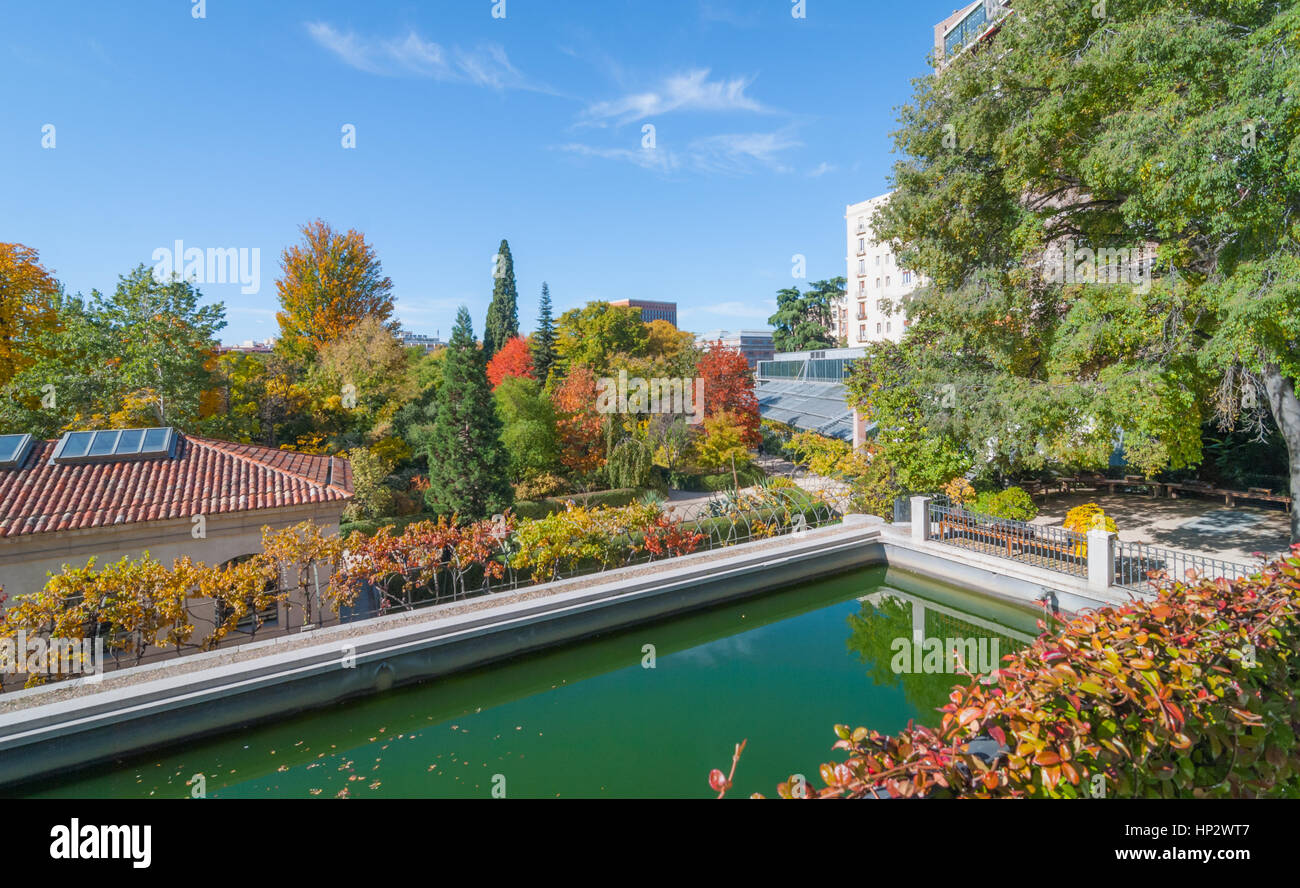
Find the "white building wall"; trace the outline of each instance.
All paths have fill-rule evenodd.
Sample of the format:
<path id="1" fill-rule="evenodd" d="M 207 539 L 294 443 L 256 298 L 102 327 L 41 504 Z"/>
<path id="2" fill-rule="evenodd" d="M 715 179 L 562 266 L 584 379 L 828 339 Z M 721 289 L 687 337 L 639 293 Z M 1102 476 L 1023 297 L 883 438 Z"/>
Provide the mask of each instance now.
<path id="1" fill-rule="evenodd" d="M 847 290 L 842 313 L 845 318 L 845 333 L 849 348 L 885 340 L 900 341 L 906 329 L 905 312 L 896 305 L 922 282 L 916 272 L 900 267 L 889 244 L 876 241 L 871 225 L 873 215 L 891 196 L 886 194 L 859 203 L 848 205 L 845 212 L 847 242 L 846 267 Z M 891 312 L 880 305 L 881 300 L 888 300 L 896 306 Z"/>

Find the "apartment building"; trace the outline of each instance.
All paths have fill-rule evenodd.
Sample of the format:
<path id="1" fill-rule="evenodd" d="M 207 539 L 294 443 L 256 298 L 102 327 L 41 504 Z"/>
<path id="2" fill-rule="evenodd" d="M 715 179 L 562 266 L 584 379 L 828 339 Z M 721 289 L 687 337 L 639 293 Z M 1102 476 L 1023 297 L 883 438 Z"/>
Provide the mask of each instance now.
<path id="1" fill-rule="evenodd" d="M 847 347 L 853 348 L 880 341 L 900 341 L 907 327 L 906 315 L 901 305 L 921 281 L 919 274 L 900 266 L 890 244 L 876 241 L 871 225 L 872 216 L 890 198 L 888 193 L 846 207 L 845 215 L 847 240 L 847 289 L 844 301 L 833 314 L 842 320 Z"/>
<path id="2" fill-rule="evenodd" d="M 675 302 L 656 301 L 632 299 L 623 299 L 621 300 L 611 300 L 609 304 L 622 307 L 631 307 L 640 309 L 642 322 L 648 323 L 654 320 L 664 320 L 677 327 L 677 307 Z"/>

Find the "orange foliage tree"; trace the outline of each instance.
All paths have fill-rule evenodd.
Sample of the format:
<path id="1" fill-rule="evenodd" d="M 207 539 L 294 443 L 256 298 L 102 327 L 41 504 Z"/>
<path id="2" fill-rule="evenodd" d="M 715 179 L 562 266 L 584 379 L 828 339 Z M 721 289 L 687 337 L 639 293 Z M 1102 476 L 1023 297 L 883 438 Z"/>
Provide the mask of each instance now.
<path id="1" fill-rule="evenodd" d="M 21 244 L 0 242 L 0 387 L 8 382 L 15 374 L 33 363 L 32 340 L 39 332 L 53 331 L 57 324 L 56 298 L 58 294 L 58 284 L 48 270 L 39 263 L 37 251 Z"/>
<path id="2" fill-rule="evenodd" d="M 307 355 L 331 342 L 366 318 L 376 318 L 396 333 L 397 325 L 391 318 L 394 308 L 391 279 L 385 276 L 375 252 L 361 233 L 352 229 L 340 234 L 318 219 L 301 227 L 304 243 L 286 248 L 281 257 L 282 276 L 276 283 L 282 309 L 277 314 L 282 339 L 291 353 Z"/>
<path id="3" fill-rule="evenodd" d="M 737 349 L 725 347 L 715 342 L 698 360 L 697 372 L 703 380 L 704 392 L 705 418 L 712 417 L 719 413 L 730 412 L 735 414 L 735 420 L 742 430 L 742 441 L 748 447 L 757 447 L 761 440 L 759 411 L 753 374 L 744 355 Z"/>
<path id="4" fill-rule="evenodd" d="M 494 389 L 507 377 L 513 376 L 534 379 L 534 366 L 527 339 L 517 336 L 510 339 L 488 362 L 486 370 L 488 378 Z"/>
<path id="5" fill-rule="evenodd" d="M 556 390 L 553 398 L 557 414 L 557 428 L 560 444 L 560 457 L 562 465 L 574 476 L 589 474 L 601 466 L 604 451 L 602 434 L 603 418 L 596 408 L 596 380 L 592 371 L 584 365 L 575 365 Z"/>

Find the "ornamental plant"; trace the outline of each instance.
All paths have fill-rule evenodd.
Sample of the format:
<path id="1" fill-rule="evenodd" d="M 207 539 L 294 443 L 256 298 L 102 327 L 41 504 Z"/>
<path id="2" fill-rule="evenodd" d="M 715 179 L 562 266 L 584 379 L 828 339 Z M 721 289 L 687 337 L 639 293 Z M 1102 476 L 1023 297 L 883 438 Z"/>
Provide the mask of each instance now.
<path id="1" fill-rule="evenodd" d="M 844 759 L 820 766 L 821 788 L 814 789 L 793 776 L 776 790 L 784 798 L 943 797 L 986 798 L 1175 797 L 1184 798 L 1293 796 L 1300 792 L 1300 707 L 1296 699 L 1296 653 L 1300 643 L 1300 544 L 1289 555 L 1266 566 L 1253 578 L 1234 581 L 1167 577 L 1156 598 L 1080 615 L 1008 657 L 995 675 L 954 687 L 936 728 L 912 725 L 892 736 L 863 727 L 835 726 L 836 744 Z M 980 743 L 997 749 L 991 755 L 979 749 Z"/>
<path id="2" fill-rule="evenodd" d="M 1086 503 L 1071 509 L 1068 513 L 1063 526 L 1067 529 L 1086 536 L 1091 529 L 1104 529 L 1111 532 L 1118 532 L 1114 520 L 1105 515 L 1104 511 L 1097 503 Z M 1085 557 L 1087 552 L 1087 544 L 1084 539 L 1075 544 L 1075 554 L 1079 557 Z"/>

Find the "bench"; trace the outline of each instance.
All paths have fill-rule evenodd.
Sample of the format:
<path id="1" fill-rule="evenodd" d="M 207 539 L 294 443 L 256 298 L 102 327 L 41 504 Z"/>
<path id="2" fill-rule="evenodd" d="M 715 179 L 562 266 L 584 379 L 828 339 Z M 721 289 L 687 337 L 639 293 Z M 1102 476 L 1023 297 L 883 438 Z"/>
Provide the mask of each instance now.
<path id="1" fill-rule="evenodd" d="M 990 525 L 977 520 L 971 516 L 943 513 L 939 521 L 939 540 L 944 541 L 951 537 L 971 538 L 991 546 L 1004 547 L 1008 558 L 1025 553 L 1050 553 L 1075 559 L 1084 557 L 1080 541 L 1055 539 L 1039 536 L 1028 527 Z"/>

